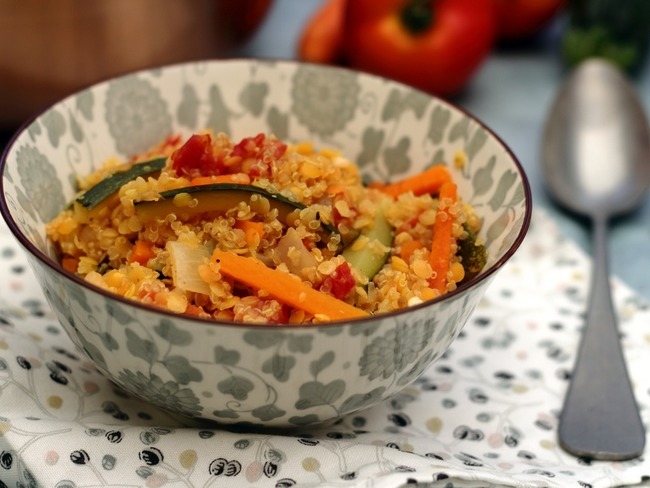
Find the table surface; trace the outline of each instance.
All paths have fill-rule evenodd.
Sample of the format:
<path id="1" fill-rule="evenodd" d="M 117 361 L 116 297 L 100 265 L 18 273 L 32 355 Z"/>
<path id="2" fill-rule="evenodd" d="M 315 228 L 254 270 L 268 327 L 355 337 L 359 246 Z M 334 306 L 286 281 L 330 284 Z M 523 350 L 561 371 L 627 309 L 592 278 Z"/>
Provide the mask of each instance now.
<path id="1" fill-rule="evenodd" d="M 512 150 L 524 167 L 530 182 L 535 207 L 545 208 L 557 222 L 563 232 L 576 241 L 586 252 L 590 252 L 591 243 L 589 222 L 580 221 L 560 209 L 549 199 L 540 176 L 539 159 L 542 133 L 546 116 L 558 88 L 567 73 L 558 53 L 558 41 L 562 27 L 562 18 L 537 39 L 520 46 L 498 46 L 482 66 L 465 91 L 451 101 L 465 109 L 493 129 Z M 646 299 L 650 299 L 650 200 L 646 199 L 636 212 L 611 221 L 609 248 L 610 272 L 625 282 Z M 235 54 L 239 56 L 273 58 L 295 58 L 295 47 L 302 26 L 318 6 L 321 0 L 276 0 L 265 22 L 255 36 Z M 650 62 L 638 77 L 633 80 L 647 109 L 650 109 Z"/>

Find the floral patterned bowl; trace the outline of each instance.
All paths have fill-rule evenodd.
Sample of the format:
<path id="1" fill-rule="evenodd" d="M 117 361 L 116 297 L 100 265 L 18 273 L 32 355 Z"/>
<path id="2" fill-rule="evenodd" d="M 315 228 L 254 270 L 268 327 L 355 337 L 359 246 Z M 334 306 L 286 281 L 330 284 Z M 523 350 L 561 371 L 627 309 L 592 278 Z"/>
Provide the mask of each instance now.
<path id="1" fill-rule="evenodd" d="M 448 348 L 478 304 L 496 272 L 510 258 L 524 238 L 531 216 L 530 190 L 522 168 L 505 145 L 484 125 L 450 104 L 391 81 L 343 69 L 277 61 L 233 60 L 190 63 L 139 72 L 104 82 L 66 98 L 38 116 L 17 133 L 3 154 L 0 211 L 23 248 L 50 304 L 75 344 L 93 361 L 97 368 L 128 392 L 176 413 L 222 422 L 274 426 L 299 426 L 328 421 L 380 402 L 411 383 Z M 76 175 L 89 173 L 110 155 L 128 156 L 144 150 L 174 132 L 186 135 L 203 128 L 227 132 L 235 139 L 266 131 L 288 141 L 311 140 L 318 146 L 337 148 L 357 162 L 366 176 L 385 181 L 416 173 L 436 161 L 452 162 L 461 150 L 468 156 L 466 165 L 450 165 L 465 200 L 473 203 L 484 223 L 483 234 L 491 258 L 480 277 L 441 298 L 402 311 L 348 323 L 307 326 L 268 327 L 210 321 L 176 315 L 113 296 L 84 282 L 58 265 L 43 228 L 74 196 Z"/>

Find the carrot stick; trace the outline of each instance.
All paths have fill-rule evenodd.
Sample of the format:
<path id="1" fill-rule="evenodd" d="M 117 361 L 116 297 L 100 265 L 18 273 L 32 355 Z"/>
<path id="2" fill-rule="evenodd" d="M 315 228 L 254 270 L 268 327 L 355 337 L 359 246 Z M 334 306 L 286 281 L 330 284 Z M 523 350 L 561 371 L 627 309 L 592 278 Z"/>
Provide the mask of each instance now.
<path id="1" fill-rule="evenodd" d="M 65 257 L 61 259 L 61 264 L 63 268 L 72 273 L 76 273 L 78 268 L 79 260 L 78 258 L 74 257 Z"/>
<path id="2" fill-rule="evenodd" d="M 452 229 L 454 218 L 450 208 L 454 206 L 457 200 L 457 188 L 455 183 L 451 182 L 442 183 L 439 196 L 439 206 L 433 226 L 433 236 L 430 256 L 429 261 L 434 273 L 429 281 L 431 287 L 437 290 L 442 294 L 446 293 L 447 278 L 447 274 L 450 268 L 451 261 Z"/>
<path id="3" fill-rule="evenodd" d="M 411 257 L 415 251 L 424 247 L 424 245 L 420 241 L 414 240 L 410 240 L 412 241 L 407 241 L 400 245 L 400 252 L 399 254 L 401 258 L 408 263 Z"/>
<path id="4" fill-rule="evenodd" d="M 264 290 L 277 300 L 292 307 L 303 310 L 314 315 L 325 315 L 331 320 L 342 320 L 369 316 L 366 312 L 331 296 L 315 289 L 285 272 L 269 268 L 256 258 L 240 256 L 236 254 L 215 249 L 211 259 L 220 265 L 220 272 L 250 287 Z"/>
<path id="5" fill-rule="evenodd" d="M 154 257 L 153 245 L 150 241 L 137 240 L 132 250 L 128 260 L 130 263 L 137 262 L 142 265 L 145 266 L 150 259 Z"/>
<path id="6" fill-rule="evenodd" d="M 337 62 L 342 55 L 344 12 L 345 0 L 326 0 L 304 27 L 298 42 L 297 54 L 301 60 L 318 63 L 333 64 Z"/>
<path id="7" fill-rule="evenodd" d="M 404 193 L 412 191 L 416 196 L 426 194 L 438 194 L 443 183 L 452 181 L 451 176 L 446 166 L 442 165 L 436 165 L 421 173 L 397 182 L 389 184 L 379 188 L 383 192 L 395 198 Z"/>
<path id="8" fill-rule="evenodd" d="M 261 239 L 264 235 L 264 224 L 261 222 L 256 222 L 248 220 L 240 220 L 236 222 L 235 227 L 245 232 L 245 240 L 249 246 L 257 245 Z"/>
<path id="9" fill-rule="evenodd" d="M 220 183 L 250 184 L 250 178 L 247 174 L 243 173 L 233 173 L 235 174 L 230 174 L 207 176 L 202 176 L 193 178 L 190 182 L 190 186 L 197 186 Z"/>

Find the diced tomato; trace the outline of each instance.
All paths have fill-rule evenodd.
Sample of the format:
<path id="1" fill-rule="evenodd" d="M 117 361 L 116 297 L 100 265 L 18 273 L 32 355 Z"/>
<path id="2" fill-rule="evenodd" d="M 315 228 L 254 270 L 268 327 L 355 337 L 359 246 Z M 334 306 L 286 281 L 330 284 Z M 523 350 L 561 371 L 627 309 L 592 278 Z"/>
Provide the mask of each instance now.
<path id="1" fill-rule="evenodd" d="M 334 271 L 334 272 L 324 279 L 320 287 L 320 291 L 326 292 L 338 299 L 343 299 L 354 289 L 356 282 L 352 274 L 351 269 L 348 263 L 341 263 Z"/>
<path id="2" fill-rule="evenodd" d="M 271 165 L 281 157 L 286 151 L 288 145 L 274 138 L 267 138 L 262 132 L 254 137 L 248 137 L 243 139 L 232 148 L 231 156 L 239 157 L 245 162 L 242 167 L 242 171 L 254 177 L 259 176 L 269 176 L 271 169 Z"/>
<path id="3" fill-rule="evenodd" d="M 172 154 L 172 168 L 180 175 L 193 178 L 204 176 L 220 175 L 224 169 L 223 161 L 215 155 L 213 148 L 212 139 L 209 134 L 194 134 L 183 145 Z"/>

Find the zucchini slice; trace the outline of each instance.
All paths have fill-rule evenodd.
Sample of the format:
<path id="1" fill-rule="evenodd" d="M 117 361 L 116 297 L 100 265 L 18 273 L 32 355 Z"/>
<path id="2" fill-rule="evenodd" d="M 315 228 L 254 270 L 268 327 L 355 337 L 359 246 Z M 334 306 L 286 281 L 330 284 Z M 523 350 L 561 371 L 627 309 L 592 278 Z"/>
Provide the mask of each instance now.
<path id="1" fill-rule="evenodd" d="M 125 184 L 137 177 L 155 173 L 162 170 L 165 166 L 167 161 L 167 157 L 162 157 L 151 160 L 134 164 L 129 169 L 117 172 L 108 176 L 79 196 L 76 201 L 86 208 L 91 209 L 95 207 L 121 188 Z"/>
<path id="2" fill-rule="evenodd" d="M 225 212 L 235 207 L 242 201 L 248 202 L 254 194 L 266 198 L 270 203 L 272 208 L 278 209 L 278 219 L 287 224 L 293 214 L 308 207 L 302 203 L 290 200 L 282 195 L 270 192 L 262 188 L 250 185 L 227 183 L 210 184 L 186 187 L 161 192 L 158 200 L 137 202 L 135 206 L 136 212 L 141 222 L 148 223 L 172 213 L 184 219 L 207 212 Z M 334 226 L 321 220 L 321 225 L 329 234 L 338 233 Z M 179 197 L 184 194 L 191 197 L 186 199 Z M 197 203 L 193 206 L 187 205 L 190 201 Z"/>
<path id="3" fill-rule="evenodd" d="M 364 275 L 368 280 L 372 280 L 377 273 L 384 265 L 390 254 L 394 238 L 392 227 L 386 218 L 384 211 L 383 204 L 379 203 L 374 220 L 374 225 L 370 228 L 364 229 L 358 237 L 349 245 L 343 250 L 342 255 L 352 267 Z"/>

